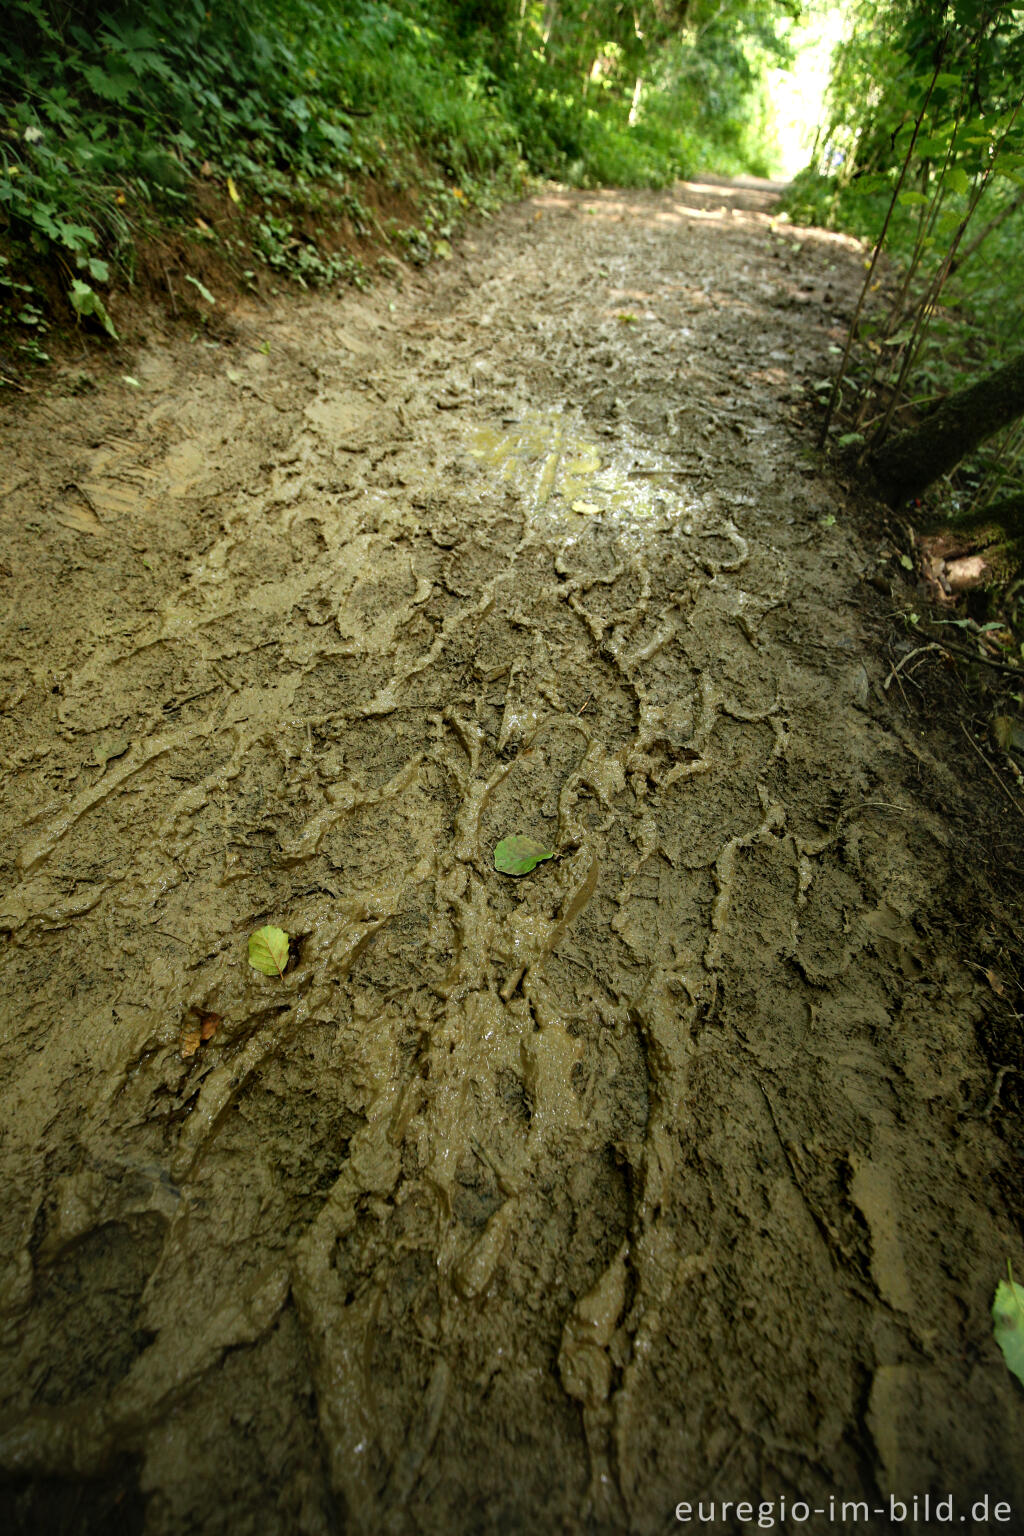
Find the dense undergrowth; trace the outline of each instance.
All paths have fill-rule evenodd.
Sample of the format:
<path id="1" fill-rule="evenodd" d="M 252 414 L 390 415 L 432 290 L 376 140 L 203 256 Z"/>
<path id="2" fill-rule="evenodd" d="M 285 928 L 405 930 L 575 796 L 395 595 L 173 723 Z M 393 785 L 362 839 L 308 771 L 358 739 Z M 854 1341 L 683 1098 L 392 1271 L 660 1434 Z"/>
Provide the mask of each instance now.
<path id="1" fill-rule="evenodd" d="M 838 52 L 814 161 L 793 183 L 786 203 L 793 220 L 846 230 L 864 238 L 869 251 L 863 298 L 836 376 L 820 383 L 830 434 L 864 462 L 880 463 L 897 433 L 910 431 L 950 398 L 1020 355 L 1024 340 L 1024 7 L 978 0 L 858 0 L 851 10 L 849 37 Z M 956 469 L 936 479 L 908 513 L 929 547 L 945 553 L 928 567 L 941 586 L 957 559 L 978 555 L 973 564 L 957 567 L 981 588 L 966 601 L 977 619 L 1007 621 L 1006 644 L 1017 655 L 1024 626 L 1024 433 L 1023 400 L 1014 420 L 997 431 L 982 420 L 976 441 Z M 955 571 L 946 596 L 958 593 Z"/>
<path id="2" fill-rule="evenodd" d="M 366 253 L 391 247 L 420 261 L 441 253 L 466 209 L 487 209 L 519 188 L 530 173 L 580 184 L 663 185 L 706 164 L 722 170 L 764 169 L 762 64 L 786 55 L 772 16 L 795 8 L 725 3 L 640 4 L 627 10 L 613 3 L 520 4 L 518 0 L 391 0 L 8 0 L 0 54 L 0 304 L 6 339 L 1 372 L 10 377 L 29 360 L 46 361 L 47 328 L 75 317 L 91 332 L 117 334 L 112 290 L 133 283 L 146 260 L 147 236 L 173 229 L 196 249 L 215 247 L 242 286 L 264 268 L 307 284 L 366 278 Z M 179 283 L 196 303 L 211 298 L 198 261 Z"/>

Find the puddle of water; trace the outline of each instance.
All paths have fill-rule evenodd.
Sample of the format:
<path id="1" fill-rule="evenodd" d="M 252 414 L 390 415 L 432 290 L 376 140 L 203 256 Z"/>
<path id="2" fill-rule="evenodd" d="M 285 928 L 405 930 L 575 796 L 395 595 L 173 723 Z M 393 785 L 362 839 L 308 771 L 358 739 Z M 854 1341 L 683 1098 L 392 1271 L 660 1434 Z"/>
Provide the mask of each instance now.
<path id="1" fill-rule="evenodd" d="M 692 509 L 674 488 L 665 500 L 673 476 L 651 454 L 624 438 L 614 444 L 599 445 L 557 408 L 546 411 L 527 411 L 520 419 L 501 428 L 481 426 L 473 433 L 469 454 L 480 466 L 496 471 L 499 479 L 520 491 L 536 515 L 545 512 L 573 519 L 607 514 L 642 517 Z"/>

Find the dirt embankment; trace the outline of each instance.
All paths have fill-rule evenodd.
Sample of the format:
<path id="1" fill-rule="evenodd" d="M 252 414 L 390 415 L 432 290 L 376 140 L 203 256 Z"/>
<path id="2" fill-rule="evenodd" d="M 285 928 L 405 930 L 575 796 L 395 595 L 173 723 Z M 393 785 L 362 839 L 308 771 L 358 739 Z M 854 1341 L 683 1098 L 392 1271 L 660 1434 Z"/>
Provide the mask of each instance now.
<path id="1" fill-rule="evenodd" d="M 5 1531 L 193 1533 L 666 1532 L 680 1500 L 885 1499 L 932 1492 L 1024 1502 L 1024 1400 L 991 1341 L 988 1305 L 1008 1256 L 1024 1275 L 1024 1248 L 1002 1198 L 1001 1089 L 975 1038 L 999 999 L 990 979 L 1002 915 L 988 892 L 976 796 L 890 689 L 862 576 L 874 560 L 797 421 L 800 376 L 823 374 L 862 269 L 850 241 L 771 226 L 767 192 L 724 185 L 662 194 L 545 195 L 501 215 L 443 268 L 394 290 L 238 313 L 232 342 L 156 345 L 90 395 L 36 401 L 5 427 L 2 492 L 2 1168 L 0 1505 Z M 511 831 L 543 839 L 558 855 L 518 881 L 494 872 L 493 845 Z M 246 966 L 247 935 L 269 921 L 293 936 L 283 980 Z"/>

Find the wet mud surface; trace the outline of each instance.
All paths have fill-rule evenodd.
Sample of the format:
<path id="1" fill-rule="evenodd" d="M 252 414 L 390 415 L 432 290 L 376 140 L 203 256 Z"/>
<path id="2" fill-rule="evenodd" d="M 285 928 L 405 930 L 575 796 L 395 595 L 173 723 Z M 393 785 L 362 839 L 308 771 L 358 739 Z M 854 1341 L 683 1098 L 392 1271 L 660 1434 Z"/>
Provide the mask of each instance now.
<path id="1" fill-rule="evenodd" d="M 989 1303 L 1008 1256 L 1024 1272 L 1021 1242 L 1002 1200 L 990 1070 L 975 1041 L 992 996 L 960 912 L 962 785 L 899 714 L 859 581 L 870 556 L 797 418 L 798 378 L 825 373 L 862 270 L 856 248 L 835 235 L 772 228 L 767 192 L 724 185 L 658 194 L 546 194 L 502 214 L 445 266 L 396 289 L 241 314 L 224 345 L 156 344 L 136 360 L 137 388 L 112 380 L 88 396 L 38 402 L 4 427 L 2 707 L 0 1461 L 6 1531 L 207 1533 L 664 1532 L 680 1499 L 900 1498 L 928 1490 L 1024 1501 L 1024 1402 L 990 1338 Z M 519 880 L 494 872 L 493 845 L 512 831 L 543 839 L 558 855 Z M 247 967 L 247 935 L 269 921 L 293 936 L 283 980 Z"/>

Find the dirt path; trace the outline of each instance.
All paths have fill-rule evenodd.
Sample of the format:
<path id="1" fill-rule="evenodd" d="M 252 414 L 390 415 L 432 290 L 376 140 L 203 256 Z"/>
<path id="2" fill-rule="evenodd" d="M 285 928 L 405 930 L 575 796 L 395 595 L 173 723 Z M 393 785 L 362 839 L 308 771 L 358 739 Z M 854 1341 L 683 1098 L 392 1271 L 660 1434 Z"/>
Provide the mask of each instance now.
<path id="1" fill-rule="evenodd" d="M 797 376 L 822 374 L 862 267 L 849 241 L 770 227 L 767 192 L 728 186 L 657 195 L 545 195 L 501 215 L 448 264 L 397 289 L 239 315 L 222 345 L 154 344 L 125 383 L 31 406 L 8 430 L 3 466 L 2 959 L 2 1529 L 21 1533 L 668 1532 L 679 1500 L 907 1498 L 928 1491 L 1024 1501 L 1024 1402 L 990 1338 L 989 1305 L 1008 1256 L 1024 1274 L 1024 1252 L 999 1195 L 992 1078 L 974 1036 L 993 998 L 956 893 L 970 833 L 963 787 L 903 718 L 865 614 L 866 550 L 793 419 Z M 518 881 L 494 872 L 492 847 L 510 831 L 543 838 L 559 855 Z M 293 958 L 283 981 L 248 968 L 246 939 L 267 921 L 291 933 Z M 867 1524 L 811 1518 L 808 1529 L 885 1530 L 882 1515 Z"/>

